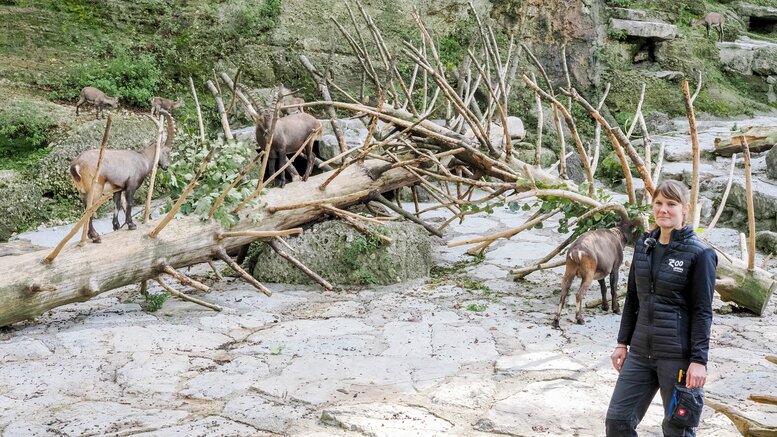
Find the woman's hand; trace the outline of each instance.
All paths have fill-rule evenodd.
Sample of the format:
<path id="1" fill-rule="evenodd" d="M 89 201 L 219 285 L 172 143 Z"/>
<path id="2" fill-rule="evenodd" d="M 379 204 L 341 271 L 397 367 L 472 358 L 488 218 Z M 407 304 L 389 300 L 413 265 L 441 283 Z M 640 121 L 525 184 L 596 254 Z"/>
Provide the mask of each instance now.
<path id="1" fill-rule="evenodd" d="M 704 386 L 706 381 L 707 371 L 705 366 L 701 364 L 692 362 L 689 366 L 687 371 L 686 378 L 686 387 L 690 389 Z"/>
<path id="2" fill-rule="evenodd" d="M 620 371 L 627 357 L 628 353 L 627 347 L 626 345 L 618 344 L 614 350 L 611 356 L 612 364 L 616 371 L 616 372 L 620 373 Z"/>

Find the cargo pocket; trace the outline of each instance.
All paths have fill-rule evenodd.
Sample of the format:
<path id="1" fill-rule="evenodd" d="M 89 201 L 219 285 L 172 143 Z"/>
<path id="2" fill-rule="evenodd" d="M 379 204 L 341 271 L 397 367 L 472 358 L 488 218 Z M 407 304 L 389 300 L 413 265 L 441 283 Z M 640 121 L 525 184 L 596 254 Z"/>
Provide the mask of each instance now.
<path id="1" fill-rule="evenodd" d="M 699 424 L 703 407 L 703 399 L 704 395 L 703 388 L 699 388 L 689 389 L 681 384 L 675 384 L 675 387 L 668 414 L 669 422 L 677 426 L 696 428 Z"/>

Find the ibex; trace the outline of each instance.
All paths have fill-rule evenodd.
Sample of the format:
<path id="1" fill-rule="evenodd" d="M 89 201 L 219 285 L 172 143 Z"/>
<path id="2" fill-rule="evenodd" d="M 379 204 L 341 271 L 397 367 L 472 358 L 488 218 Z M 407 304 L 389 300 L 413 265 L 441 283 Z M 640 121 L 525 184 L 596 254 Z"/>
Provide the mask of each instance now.
<path id="1" fill-rule="evenodd" d="M 159 114 L 159 110 L 162 109 L 172 114 L 173 110 L 177 109 L 184 106 L 184 102 L 182 98 L 175 100 L 166 99 L 161 97 L 155 96 L 150 100 L 151 110 L 151 115 L 155 116 Z"/>
<path id="2" fill-rule="evenodd" d="M 134 194 L 152 168 L 155 155 L 156 141 L 152 141 L 142 151 L 124 150 L 105 150 L 100 169 L 99 175 L 95 175 L 99 153 L 98 149 L 87 150 L 82 153 L 71 163 L 70 172 L 75 186 L 81 194 L 81 199 L 86 208 L 89 197 L 95 202 L 102 194 L 116 191 L 113 196 L 116 208 L 112 222 L 114 230 L 118 230 L 120 226 L 118 216 L 120 210 L 125 211 L 125 222 L 129 230 L 135 230 L 136 226 L 132 220 L 132 206 Z M 175 131 L 174 121 L 168 112 L 162 111 L 166 119 L 167 135 L 165 143 L 161 148 L 158 165 L 165 171 L 170 164 L 170 153 Z M 100 235 L 95 231 L 91 218 L 89 222 L 88 236 L 96 243 L 101 243 Z M 94 186 L 97 192 L 92 192 Z"/>
<path id="3" fill-rule="evenodd" d="M 694 27 L 702 25 L 706 26 L 706 37 L 709 38 L 710 34 L 710 27 L 715 28 L 719 35 L 719 40 L 721 43 L 724 39 L 724 34 L 723 27 L 725 23 L 725 18 L 721 14 L 714 12 L 709 12 L 700 18 L 696 20 L 691 19 L 690 23 L 691 27 Z"/>
<path id="4" fill-rule="evenodd" d="M 553 327 L 558 328 L 560 315 L 566 301 L 572 281 L 576 277 L 580 277 L 582 281 L 576 295 L 576 319 L 578 324 L 585 324 L 582 312 L 583 297 L 595 279 L 600 283 L 602 297 L 602 308 L 605 312 L 609 310 L 607 299 L 605 279 L 609 275 L 612 300 L 612 309 L 615 314 L 621 314 L 617 296 L 619 269 L 623 259 L 623 250 L 626 243 L 632 239 L 636 223 L 623 216 L 621 223 L 615 228 L 593 230 L 583 234 L 569 247 L 566 257 L 566 269 L 562 280 L 560 302 L 553 321 Z"/>
<path id="5" fill-rule="evenodd" d="M 107 96 L 100 90 L 96 88 L 87 86 L 83 88 L 80 93 L 80 98 L 76 106 L 76 115 L 79 116 L 79 107 L 85 103 L 88 103 L 92 105 L 96 108 L 96 118 L 99 118 L 100 113 L 106 106 L 115 107 L 118 105 L 118 99 Z"/>
<path id="6" fill-rule="evenodd" d="M 288 162 L 287 155 L 295 153 L 312 134 L 313 137 L 306 146 L 307 167 L 301 180 L 306 181 L 311 174 L 315 158 L 314 147 L 321 138 L 321 124 L 314 116 L 304 113 L 295 113 L 278 119 L 275 125 L 271 148 L 266 175 L 271 175 Z M 271 134 L 270 130 L 273 122 L 273 111 L 269 109 L 264 111 L 256 117 L 256 128 L 255 135 L 257 143 L 257 153 L 264 148 Z M 286 183 L 286 170 L 274 180 L 274 186 L 283 188 Z"/>

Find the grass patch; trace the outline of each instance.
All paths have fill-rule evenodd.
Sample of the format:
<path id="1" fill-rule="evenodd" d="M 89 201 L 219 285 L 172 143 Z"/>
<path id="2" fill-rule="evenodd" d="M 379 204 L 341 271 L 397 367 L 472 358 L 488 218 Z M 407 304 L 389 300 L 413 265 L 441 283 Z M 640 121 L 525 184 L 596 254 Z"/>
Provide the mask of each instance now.
<path id="1" fill-rule="evenodd" d="M 466 309 L 469 311 L 476 312 L 482 312 L 486 311 L 488 307 L 486 304 L 478 303 L 472 303 L 468 305 L 467 305 Z"/>
<path id="2" fill-rule="evenodd" d="M 146 295 L 144 300 L 140 305 L 143 310 L 149 313 L 155 312 L 162 308 L 162 307 L 170 295 L 166 292 L 155 294 L 150 294 Z"/>

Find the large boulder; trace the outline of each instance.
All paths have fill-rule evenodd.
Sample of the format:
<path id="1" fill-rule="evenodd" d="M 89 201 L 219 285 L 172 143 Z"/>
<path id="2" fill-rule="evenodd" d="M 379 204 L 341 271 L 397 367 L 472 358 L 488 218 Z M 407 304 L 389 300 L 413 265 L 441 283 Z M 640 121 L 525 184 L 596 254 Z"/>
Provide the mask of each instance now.
<path id="1" fill-rule="evenodd" d="M 727 42 L 717 43 L 719 50 L 719 59 L 724 69 L 745 75 L 762 75 L 767 76 L 773 74 L 777 74 L 777 60 L 775 60 L 777 53 L 777 44 L 758 40 L 754 40 L 747 37 L 740 37 L 734 42 Z"/>
<path id="2" fill-rule="evenodd" d="M 302 235 L 285 240 L 294 249 L 293 256 L 334 285 L 388 285 L 428 275 L 432 265 L 432 240 L 423 228 L 415 224 L 403 221 L 391 222 L 376 230 L 384 233 L 393 240 L 391 244 L 382 244 L 380 239 L 366 236 L 345 222 L 334 220 L 315 224 Z M 306 284 L 311 283 L 309 278 L 284 259 L 275 254 L 271 248 L 262 242 L 252 245 L 252 252 L 247 263 L 255 278 L 263 282 Z"/>

